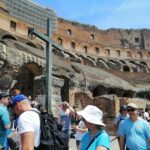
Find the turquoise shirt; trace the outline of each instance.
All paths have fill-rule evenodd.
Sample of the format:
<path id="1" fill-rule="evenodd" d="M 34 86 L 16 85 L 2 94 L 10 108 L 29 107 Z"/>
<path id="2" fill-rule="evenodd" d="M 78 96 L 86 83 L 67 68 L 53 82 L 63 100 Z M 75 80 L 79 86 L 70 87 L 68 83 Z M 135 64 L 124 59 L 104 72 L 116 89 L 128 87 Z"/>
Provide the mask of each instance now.
<path id="1" fill-rule="evenodd" d="M 11 121 L 10 123 L 9 113 L 6 106 L 5 106 L 1 104 L 0 105 L 0 147 L 5 147 L 6 146 L 7 134 L 7 129 L 4 128 L 4 126 L 10 125 Z"/>
<path id="2" fill-rule="evenodd" d="M 148 139 L 150 139 L 150 126 L 148 122 L 141 118 L 138 118 L 138 120 L 134 122 L 129 118 L 127 119 L 126 119 L 120 127 L 119 130 L 119 136 L 125 136 L 126 138 L 126 146 L 131 150 L 148 150 Z"/>
<path id="3" fill-rule="evenodd" d="M 110 140 L 108 134 L 103 130 L 100 131 L 96 134 L 95 134 L 93 138 L 90 138 L 90 131 L 85 134 L 82 139 L 81 144 L 81 149 L 79 150 L 87 150 L 87 148 L 92 139 L 98 134 L 100 133 L 100 135 L 96 138 L 95 139 L 92 143 L 88 149 L 89 150 L 97 150 L 95 149 L 99 146 L 102 146 L 106 148 L 108 149 L 106 150 L 110 150 Z"/>

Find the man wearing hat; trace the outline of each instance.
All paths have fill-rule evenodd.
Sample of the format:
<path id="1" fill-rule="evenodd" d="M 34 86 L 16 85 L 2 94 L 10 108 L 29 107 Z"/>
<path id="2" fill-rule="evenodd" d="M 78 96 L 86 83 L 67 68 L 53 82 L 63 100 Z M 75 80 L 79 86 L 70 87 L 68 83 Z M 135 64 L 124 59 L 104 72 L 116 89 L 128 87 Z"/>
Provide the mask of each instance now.
<path id="1" fill-rule="evenodd" d="M 119 115 L 117 115 L 114 121 L 116 132 L 117 130 L 117 137 L 118 135 L 118 130 L 120 126 L 123 122 L 124 120 L 128 118 L 127 106 L 126 105 L 122 105 L 121 104 L 120 109 L 119 113 L 120 111 Z"/>
<path id="2" fill-rule="evenodd" d="M 25 95 L 21 94 L 17 94 L 19 95 L 14 96 L 12 100 L 13 105 L 14 107 L 15 113 L 19 116 L 18 123 L 18 131 L 21 137 L 21 149 L 24 150 L 33 150 L 33 149 L 38 147 L 40 143 L 40 121 L 39 114 L 37 113 L 38 111 L 37 109 L 31 107 L 30 103 L 28 99 Z M 35 109 L 34 111 L 31 110 Z M 36 110 L 37 112 L 35 112 Z"/>
<path id="3" fill-rule="evenodd" d="M 0 150 L 5 150 L 6 146 L 7 134 L 7 129 L 11 128 L 10 127 L 11 121 L 10 123 L 9 113 L 7 109 L 7 105 L 9 104 L 9 98 L 8 100 L 9 95 L 5 93 L 0 93 Z"/>
<path id="4" fill-rule="evenodd" d="M 125 139 L 126 141 L 126 147 L 130 150 L 146 150 L 150 149 L 150 144 L 149 146 L 150 138 L 150 126 L 148 122 L 143 119 L 139 117 L 138 116 L 138 109 L 137 105 L 133 103 L 129 103 L 127 106 L 127 110 L 129 115 L 129 118 L 124 121 L 122 125 L 121 125 L 119 129 L 120 143 L 120 150 L 124 150 L 125 144 Z"/>

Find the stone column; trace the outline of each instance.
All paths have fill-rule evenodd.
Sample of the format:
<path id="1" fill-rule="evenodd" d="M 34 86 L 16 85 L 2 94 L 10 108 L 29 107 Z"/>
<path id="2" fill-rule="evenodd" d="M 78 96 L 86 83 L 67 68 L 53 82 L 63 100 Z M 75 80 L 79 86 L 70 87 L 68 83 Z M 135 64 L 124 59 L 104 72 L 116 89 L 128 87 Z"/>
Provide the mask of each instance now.
<path id="1" fill-rule="evenodd" d="M 51 104 L 51 109 L 54 116 L 57 116 L 58 112 L 58 104 L 60 104 L 62 100 L 61 97 L 61 89 L 64 83 L 64 80 L 60 78 L 54 77 L 53 75 L 52 80 L 52 89 Z M 35 100 L 39 101 L 42 105 L 44 108 L 45 104 L 45 86 L 44 84 L 45 80 L 45 76 L 37 76 L 35 79 L 35 93 L 36 97 Z"/>

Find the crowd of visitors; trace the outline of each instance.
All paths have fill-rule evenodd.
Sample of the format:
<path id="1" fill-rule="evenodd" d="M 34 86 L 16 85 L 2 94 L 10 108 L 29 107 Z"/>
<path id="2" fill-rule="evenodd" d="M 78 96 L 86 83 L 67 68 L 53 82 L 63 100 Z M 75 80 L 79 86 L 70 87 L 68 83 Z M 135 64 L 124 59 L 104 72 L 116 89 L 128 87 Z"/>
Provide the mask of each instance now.
<path id="1" fill-rule="evenodd" d="M 13 94 L 10 98 L 10 95 L 4 93 L 0 93 L 0 150 L 9 150 L 9 144 L 11 144 L 7 138 L 13 133 L 10 130 L 11 126 L 15 124 L 16 130 L 19 137 L 19 144 L 16 146 L 19 146 L 18 150 L 39 150 L 41 132 L 41 118 L 39 117 L 41 105 L 35 101 L 31 101 L 31 98 L 23 95 L 19 89 L 15 89 Z M 66 144 L 69 145 L 69 141 L 72 130 L 76 132 L 75 136 L 76 142 L 77 150 L 110 150 L 110 139 L 108 134 L 105 130 L 105 125 L 103 122 L 103 113 L 98 107 L 91 105 L 87 105 L 82 111 L 77 111 L 70 106 L 68 102 L 65 101 L 58 105 L 59 109 L 58 114 L 57 121 L 61 126 L 61 131 L 65 136 L 65 140 Z M 122 105 L 120 108 L 120 113 L 116 117 L 114 121 L 115 128 L 116 132 L 116 136 L 118 139 L 120 150 L 146 150 L 150 149 L 150 132 L 149 117 L 149 113 L 147 108 L 143 114 L 143 117 L 139 117 L 139 113 L 137 105 L 130 103 L 127 105 Z M 10 116 L 7 106 L 11 104 L 11 110 L 15 116 L 15 118 L 10 117 Z M 61 150 L 69 150 L 68 146 L 67 148 Z M 74 117 L 75 121 L 72 121 Z"/>

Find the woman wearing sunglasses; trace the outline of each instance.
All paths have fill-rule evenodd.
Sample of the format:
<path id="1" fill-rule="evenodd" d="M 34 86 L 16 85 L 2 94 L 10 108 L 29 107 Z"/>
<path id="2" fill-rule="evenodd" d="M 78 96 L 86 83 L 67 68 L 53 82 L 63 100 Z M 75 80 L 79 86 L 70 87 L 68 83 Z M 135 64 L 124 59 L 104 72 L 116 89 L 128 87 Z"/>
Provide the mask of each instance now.
<path id="1" fill-rule="evenodd" d="M 125 146 L 125 139 L 126 141 L 126 146 L 128 150 L 149 150 L 150 148 L 150 126 L 148 122 L 138 116 L 138 107 L 134 103 L 130 103 L 127 105 L 127 109 L 129 116 L 129 118 L 124 121 L 121 125 L 119 129 L 120 143 L 120 150 L 124 150 Z"/>
<path id="2" fill-rule="evenodd" d="M 80 150 L 110 150 L 110 140 L 108 135 L 104 129 L 102 128 L 106 125 L 102 122 L 103 115 L 102 111 L 97 107 L 95 106 L 89 105 L 85 107 L 84 110 L 77 112 L 77 113 L 83 117 L 83 120 L 85 124 L 89 131 L 83 136 L 81 143 Z"/>

